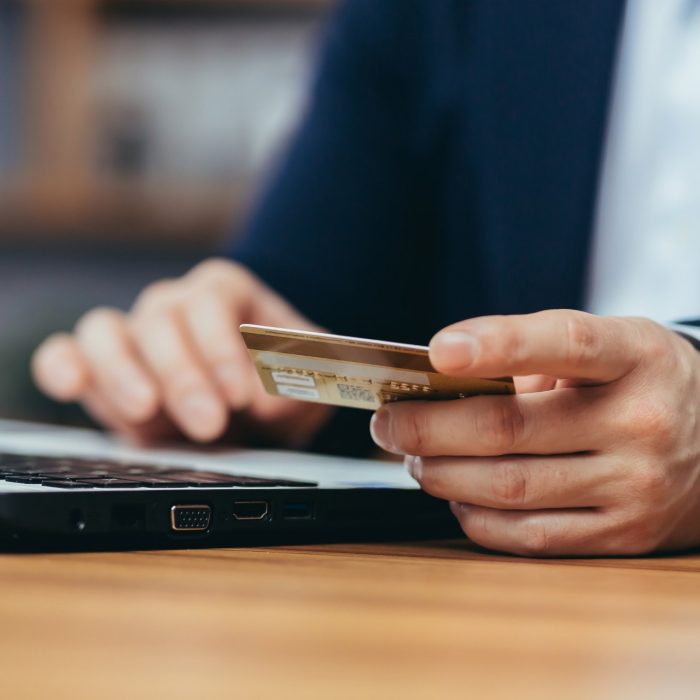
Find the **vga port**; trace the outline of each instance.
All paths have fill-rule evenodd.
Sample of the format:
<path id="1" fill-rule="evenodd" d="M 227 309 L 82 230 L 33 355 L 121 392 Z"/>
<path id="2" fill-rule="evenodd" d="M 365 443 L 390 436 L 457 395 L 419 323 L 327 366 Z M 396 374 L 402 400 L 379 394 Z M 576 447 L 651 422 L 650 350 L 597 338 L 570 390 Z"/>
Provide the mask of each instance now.
<path id="1" fill-rule="evenodd" d="M 193 504 L 189 505 L 173 505 L 170 512 L 171 530 L 178 532 L 199 532 L 206 531 L 210 525 L 212 508 L 208 505 Z"/>

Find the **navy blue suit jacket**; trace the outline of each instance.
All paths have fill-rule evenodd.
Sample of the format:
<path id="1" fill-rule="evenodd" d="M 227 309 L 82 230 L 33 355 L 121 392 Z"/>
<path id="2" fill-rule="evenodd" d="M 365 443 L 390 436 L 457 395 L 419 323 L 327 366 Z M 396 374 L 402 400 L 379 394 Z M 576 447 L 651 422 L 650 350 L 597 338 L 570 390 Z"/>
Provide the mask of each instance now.
<path id="1" fill-rule="evenodd" d="M 313 320 L 339 333 L 424 343 L 443 325 L 475 315 L 525 313 L 548 308 L 581 307 L 614 64 L 624 5 L 623 0 L 350 0 L 342 4 L 329 25 L 308 111 L 283 161 L 263 193 L 245 235 L 230 254 L 249 266 Z M 361 452 L 365 447 L 351 423 L 365 435 L 367 416 L 356 411 L 327 433 L 320 449 Z"/>

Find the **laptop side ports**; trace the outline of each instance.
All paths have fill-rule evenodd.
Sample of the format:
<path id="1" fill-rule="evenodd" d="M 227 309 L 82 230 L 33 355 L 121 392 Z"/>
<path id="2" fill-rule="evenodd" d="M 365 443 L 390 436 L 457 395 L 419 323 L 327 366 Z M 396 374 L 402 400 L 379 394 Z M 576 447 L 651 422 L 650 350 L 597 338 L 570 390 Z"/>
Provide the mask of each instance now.
<path id="1" fill-rule="evenodd" d="M 289 501 L 284 503 L 281 510 L 281 516 L 283 520 L 311 520 L 314 516 L 313 502 L 293 502 Z"/>
<path id="2" fill-rule="evenodd" d="M 267 517 L 269 510 L 269 505 L 267 501 L 258 500 L 252 501 L 236 501 L 233 505 L 233 517 L 239 521 L 249 521 L 262 520 Z"/>
<path id="3" fill-rule="evenodd" d="M 199 504 L 183 504 L 181 505 L 172 505 L 170 512 L 170 516 L 171 530 L 175 532 L 202 532 L 207 530 L 211 523 L 211 517 L 212 511 L 211 506 Z"/>

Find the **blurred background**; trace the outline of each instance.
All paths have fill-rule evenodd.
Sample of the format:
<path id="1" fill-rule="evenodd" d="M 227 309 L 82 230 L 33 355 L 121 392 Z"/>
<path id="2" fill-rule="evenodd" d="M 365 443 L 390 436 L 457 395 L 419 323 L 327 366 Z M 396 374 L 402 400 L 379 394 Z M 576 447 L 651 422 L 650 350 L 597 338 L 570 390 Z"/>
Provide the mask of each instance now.
<path id="1" fill-rule="evenodd" d="M 50 331 L 71 328 L 81 313 L 98 304 L 127 308 L 140 288 L 155 278 L 178 275 L 219 248 L 227 238 L 235 237 L 257 187 L 283 146 L 303 108 L 319 34 L 332 0 L 0 0 L 0 417 L 81 422 L 84 416 L 74 407 L 60 407 L 41 397 L 30 382 L 28 361 L 31 351 Z"/>

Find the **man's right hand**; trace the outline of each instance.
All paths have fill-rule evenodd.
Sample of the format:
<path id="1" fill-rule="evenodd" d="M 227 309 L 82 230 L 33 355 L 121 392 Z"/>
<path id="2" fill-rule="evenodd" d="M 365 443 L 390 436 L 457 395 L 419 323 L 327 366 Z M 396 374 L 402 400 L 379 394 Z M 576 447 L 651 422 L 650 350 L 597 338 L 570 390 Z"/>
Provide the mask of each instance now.
<path id="1" fill-rule="evenodd" d="M 200 264 L 180 279 L 158 281 L 143 290 L 129 314 L 111 308 L 98 308 L 87 313 L 78 323 L 73 334 L 53 334 L 37 350 L 33 358 L 33 373 L 38 386 L 52 398 L 62 401 L 80 401 L 97 420 L 114 430 L 142 439 L 162 439 L 181 432 L 191 439 L 204 442 L 219 438 L 226 430 L 231 416 L 233 431 L 244 441 L 247 432 L 279 444 L 300 445 L 311 436 L 329 416 L 329 407 L 269 396 L 263 390 L 238 329 L 240 323 L 254 323 L 310 330 L 320 330 L 244 267 L 228 261 L 213 259 Z"/>

